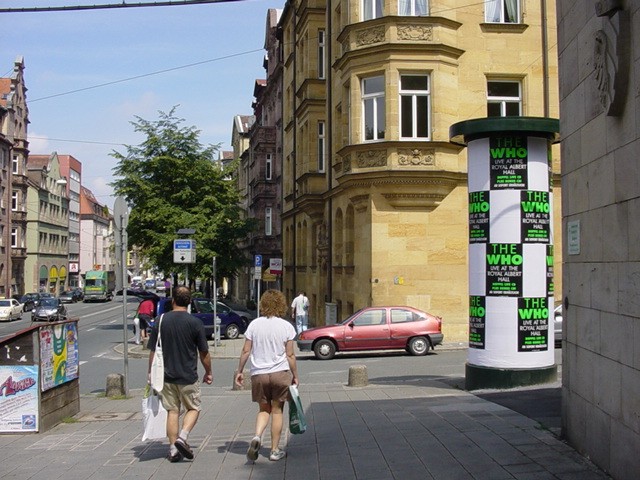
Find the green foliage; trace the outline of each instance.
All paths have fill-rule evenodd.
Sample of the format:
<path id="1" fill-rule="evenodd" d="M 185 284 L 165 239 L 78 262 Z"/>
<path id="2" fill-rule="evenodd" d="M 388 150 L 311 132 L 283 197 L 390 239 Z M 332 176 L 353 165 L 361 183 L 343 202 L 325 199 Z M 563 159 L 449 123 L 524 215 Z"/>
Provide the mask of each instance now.
<path id="1" fill-rule="evenodd" d="M 217 257 L 217 272 L 219 276 L 230 275 L 251 260 L 244 259 L 236 245 L 239 239 L 244 239 L 255 227 L 254 221 L 245 218 L 239 206 L 239 196 L 229 171 L 225 171 L 214 157 L 220 146 L 203 146 L 199 140 L 200 131 L 193 127 L 183 127 L 184 119 L 175 117 L 175 106 L 169 113 L 159 112 L 159 120 L 149 121 L 136 116 L 136 121 L 132 122 L 135 131 L 143 134 L 146 138 L 139 146 L 126 146 L 126 153 L 113 152 L 112 156 L 119 161 L 113 172 L 117 179 L 112 184 L 117 195 L 123 196 L 131 207 L 127 231 L 129 244 L 138 246 L 146 257 L 163 272 L 183 272 L 185 264 L 173 264 L 173 240 L 178 238 L 177 230 L 192 227 L 197 232 L 190 237 L 196 240 L 196 263 L 188 265 L 190 278 L 211 276 L 213 255 Z"/>

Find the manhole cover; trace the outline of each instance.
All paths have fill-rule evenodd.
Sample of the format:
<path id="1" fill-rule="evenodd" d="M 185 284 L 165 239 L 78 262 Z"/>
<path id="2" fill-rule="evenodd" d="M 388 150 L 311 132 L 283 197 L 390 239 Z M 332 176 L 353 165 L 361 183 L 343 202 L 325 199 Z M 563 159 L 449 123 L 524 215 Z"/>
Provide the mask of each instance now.
<path id="1" fill-rule="evenodd" d="M 105 412 L 103 413 L 96 413 L 86 414 L 78 418 L 78 421 L 82 422 L 103 421 L 123 421 L 128 420 L 136 414 L 130 412 L 124 413 L 117 413 Z"/>

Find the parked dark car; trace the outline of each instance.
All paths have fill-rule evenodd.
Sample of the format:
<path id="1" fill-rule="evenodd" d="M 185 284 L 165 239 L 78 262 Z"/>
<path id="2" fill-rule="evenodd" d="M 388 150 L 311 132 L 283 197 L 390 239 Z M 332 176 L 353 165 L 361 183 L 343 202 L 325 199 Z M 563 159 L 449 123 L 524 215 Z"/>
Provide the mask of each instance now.
<path id="1" fill-rule="evenodd" d="M 216 313 L 220 320 L 220 334 L 228 339 L 234 339 L 245 332 L 248 324 L 244 319 L 235 313 L 227 306 L 217 302 L 216 309 Z M 213 313 L 214 307 L 211 299 L 198 297 L 192 299 L 189 311 L 203 322 L 207 336 L 213 338 L 215 331 L 214 317 Z M 171 298 L 160 298 L 156 305 L 156 321 L 158 316 L 172 309 Z"/>
<path id="2" fill-rule="evenodd" d="M 28 293 L 22 296 L 19 300 L 20 303 L 23 304 L 23 311 L 28 312 L 34 309 L 38 302 L 40 298 L 40 293 Z"/>
<path id="3" fill-rule="evenodd" d="M 46 298 L 41 298 L 37 305 L 32 312 L 32 321 L 46 321 L 50 322 L 63 320 L 67 318 L 67 311 L 65 305 L 61 302 L 59 298 L 51 297 L 44 297 Z"/>
<path id="4" fill-rule="evenodd" d="M 78 297 L 77 296 L 73 291 L 69 290 L 68 291 L 64 291 L 60 293 L 58 297 L 62 303 L 74 303 L 78 301 Z"/>
<path id="5" fill-rule="evenodd" d="M 313 351 L 317 359 L 329 360 L 339 351 L 354 351 L 404 349 L 412 355 L 420 356 L 428 354 L 428 350 L 442 343 L 443 339 L 441 328 L 442 322 L 441 318 L 409 306 L 381 306 L 363 308 L 355 313 L 339 324 L 312 328 L 300 333 L 297 339 L 298 348 L 302 351 Z"/>

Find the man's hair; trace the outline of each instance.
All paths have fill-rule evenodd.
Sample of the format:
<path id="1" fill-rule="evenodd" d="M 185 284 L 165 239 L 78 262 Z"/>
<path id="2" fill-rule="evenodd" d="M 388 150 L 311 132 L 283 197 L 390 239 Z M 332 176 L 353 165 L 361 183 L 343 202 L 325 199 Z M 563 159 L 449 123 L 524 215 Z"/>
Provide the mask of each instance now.
<path id="1" fill-rule="evenodd" d="M 283 317 L 287 314 L 288 306 L 286 299 L 283 293 L 277 290 L 271 289 L 265 291 L 260 300 L 260 314 L 267 317 Z"/>
<path id="2" fill-rule="evenodd" d="M 184 307 L 188 307 L 191 301 L 191 293 L 190 289 L 185 286 L 178 286 L 173 289 L 173 293 L 172 297 L 174 302 L 176 306 Z"/>

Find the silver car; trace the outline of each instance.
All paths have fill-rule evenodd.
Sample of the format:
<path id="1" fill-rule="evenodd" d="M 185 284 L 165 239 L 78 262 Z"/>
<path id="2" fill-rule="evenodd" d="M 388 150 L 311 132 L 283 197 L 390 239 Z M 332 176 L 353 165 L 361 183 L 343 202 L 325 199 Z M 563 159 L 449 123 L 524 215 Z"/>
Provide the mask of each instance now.
<path id="1" fill-rule="evenodd" d="M 45 321 L 50 322 L 63 320 L 67 318 L 67 311 L 65 305 L 58 298 L 52 297 L 46 297 L 41 299 L 32 312 L 32 321 Z"/>

